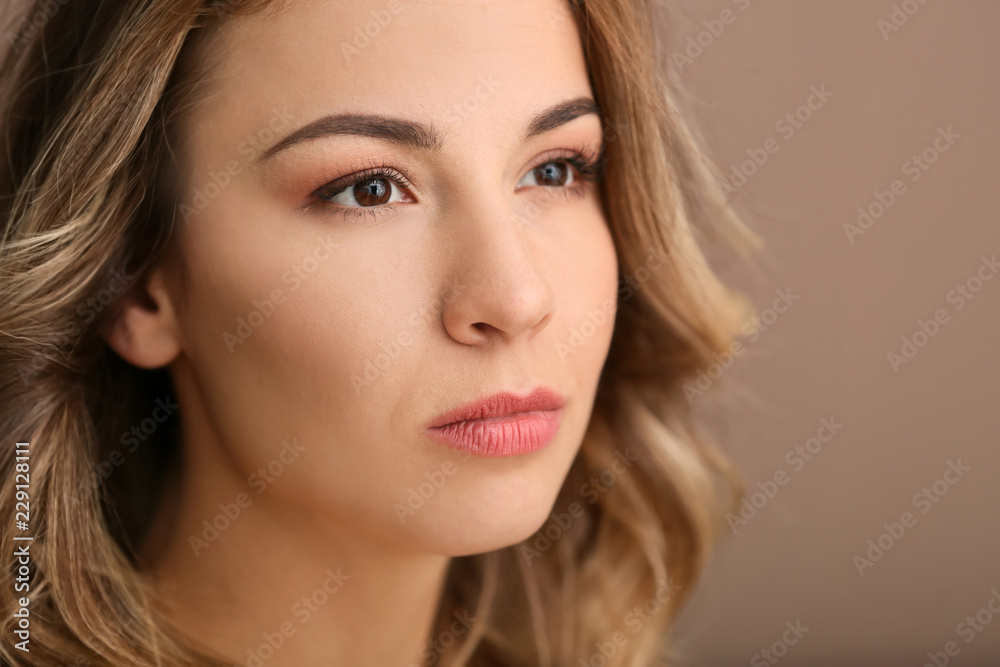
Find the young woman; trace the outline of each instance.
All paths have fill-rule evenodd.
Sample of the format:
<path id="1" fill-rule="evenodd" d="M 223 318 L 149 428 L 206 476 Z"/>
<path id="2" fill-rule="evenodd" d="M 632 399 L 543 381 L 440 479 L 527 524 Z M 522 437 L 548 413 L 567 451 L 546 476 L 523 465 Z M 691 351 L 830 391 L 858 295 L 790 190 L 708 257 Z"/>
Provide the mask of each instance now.
<path id="1" fill-rule="evenodd" d="M 651 26 L 654 12 L 643 0 L 359 1 L 218 2 L 206 0 L 37 1 L 12 28 L 2 70 L 0 329 L 3 534 L 11 562 L 2 582 L 4 659 L 16 665 L 653 665 L 671 655 L 665 633 L 700 572 L 740 483 L 723 458 L 694 435 L 683 384 L 727 348 L 743 317 L 739 303 L 712 275 L 699 249 L 700 230 L 747 240 L 669 97 Z"/>

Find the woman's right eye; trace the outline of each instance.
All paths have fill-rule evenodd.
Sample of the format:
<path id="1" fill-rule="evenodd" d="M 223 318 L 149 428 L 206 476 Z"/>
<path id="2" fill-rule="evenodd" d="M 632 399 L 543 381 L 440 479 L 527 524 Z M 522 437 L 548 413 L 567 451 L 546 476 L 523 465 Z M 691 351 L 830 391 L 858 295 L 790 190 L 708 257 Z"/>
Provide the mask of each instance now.
<path id="1" fill-rule="evenodd" d="M 347 218 L 370 215 L 374 218 L 383 213 L 393 212 L 395 203 L 415 201 L 407 191 L 410 187 L 409 181 L 397 171 L 385 165 L 381 165 L 350 174 L 331 181 L 313 191 L 311 201 L 306 209 L 322 213 L 331 213 Z"/>
<path id="2" fill-rule="evenodd" d="M 404 179 L 393 174 L 360 174 L 355 176 L 345 177 L 349 180 L 340 179 L 323 186 L 315 192 L 316 197 L 323 201 L 335 205 L 354 208 L 359 207 L 375 207 L 405 200 L 401 188 L 407 185 Z"/>

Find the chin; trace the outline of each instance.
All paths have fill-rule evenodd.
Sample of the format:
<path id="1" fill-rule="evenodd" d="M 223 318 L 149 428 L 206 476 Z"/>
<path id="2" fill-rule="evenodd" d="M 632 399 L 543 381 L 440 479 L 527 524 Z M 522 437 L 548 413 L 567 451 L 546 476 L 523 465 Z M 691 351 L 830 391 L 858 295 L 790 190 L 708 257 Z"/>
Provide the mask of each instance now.
<path id="1" fill-rule="evenodd" d="M 483 502 L 482 497 L 448 499 L 447 505 L 428 508 L 407 520 L 406 524 L 409 540 L 415 541 L 420 549 L 426 552 L 455 557 L 484 553 L 514 545 L 532 536 L 549 518 L 558 489 L 554 488 L 525 502 L 509 502 L 507 498 L 499 502 Z"/>

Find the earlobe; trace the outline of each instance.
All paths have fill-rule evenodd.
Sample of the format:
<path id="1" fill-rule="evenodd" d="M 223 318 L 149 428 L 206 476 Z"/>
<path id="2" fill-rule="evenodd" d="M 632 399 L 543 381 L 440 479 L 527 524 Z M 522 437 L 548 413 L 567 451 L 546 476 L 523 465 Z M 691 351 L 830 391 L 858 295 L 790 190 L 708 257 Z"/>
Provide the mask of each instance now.
<path id="1" fill-rule="evenodd" d="M 138 367 L 148 369 L 156 369 L 170 364 L 181 350 L 180 329 L 161 267 L 150 270 L 146 280 L 136 285 L 123 297 L 115 317 L 101 334 L 107 343 L 121 358 Z"/>

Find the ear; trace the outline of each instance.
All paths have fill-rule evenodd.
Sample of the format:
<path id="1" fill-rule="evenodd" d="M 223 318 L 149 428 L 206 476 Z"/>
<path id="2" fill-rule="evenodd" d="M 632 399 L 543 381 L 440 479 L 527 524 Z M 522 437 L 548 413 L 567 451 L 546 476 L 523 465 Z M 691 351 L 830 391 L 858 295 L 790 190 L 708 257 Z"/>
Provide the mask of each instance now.
<path id="1" fill-rule="evenodd" d="M 181 350 L 180 328 L 164 276 L 163 267 L 159 266 L 148 272 L 146 280 L 135 285 L 124 295 L 114 318 L 101 334 L 111 348 L 123 359 L 140 368 L 153 369 L 168 365 L 177 357 Z"/>

